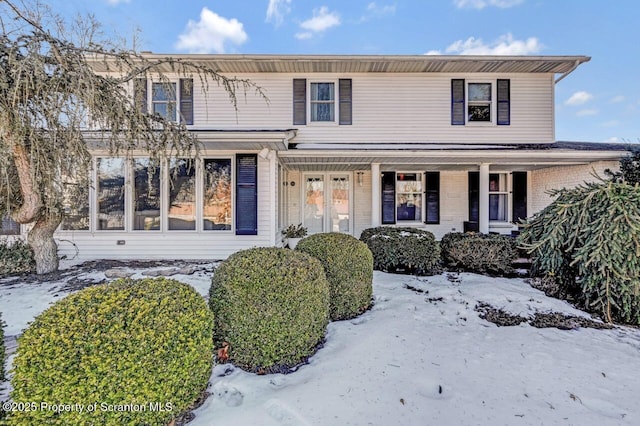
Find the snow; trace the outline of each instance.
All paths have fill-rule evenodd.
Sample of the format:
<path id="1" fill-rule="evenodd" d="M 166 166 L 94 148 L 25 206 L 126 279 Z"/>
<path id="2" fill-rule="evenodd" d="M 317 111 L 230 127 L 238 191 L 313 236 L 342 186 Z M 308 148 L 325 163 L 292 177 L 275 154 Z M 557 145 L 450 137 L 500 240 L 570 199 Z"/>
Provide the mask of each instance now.
<path id="1" fill-rule="evenodd" d="M 617 327 L 611 330 L 579 329 L 575 330 L 539 329 L 524 323 L 515 327 L 499 327 L 480 318 L 474 307 L 479 301 L 521 316 L 553 311 L 582 316 L 588 315 L 559 300 L 549 298 L 520 279 L 493 278 L 472 274 L 444 274 L 431 277 L 418 277 L 374 272 L 374 308 L 355 319 L 331 323 L 328 328 L 325 346 L 295 373 L 258 376 L 245 372 L 228 364 L 215 366 L 210 382 L 210 397 L 193 413 L 197 416 L 189 425 L 371 425 L 400 424 L 555 425 L 633 425 L 640 424 L 640 407 L 637 403 L 640 385 L 640 330 L 629 327 Z M 63 283 L 3 285 L 0 281 L 0 309 L 7 324 L 6 335 L 16 334 L 50 303 L 64 296 L 59 290 Z M 191 275 L 176 275 L 172 277 L 191 284 L 203 295 L 207 295 L 211 272 L 201 271 Z M 143 275 L 137 270 L 134 278 Z"/>

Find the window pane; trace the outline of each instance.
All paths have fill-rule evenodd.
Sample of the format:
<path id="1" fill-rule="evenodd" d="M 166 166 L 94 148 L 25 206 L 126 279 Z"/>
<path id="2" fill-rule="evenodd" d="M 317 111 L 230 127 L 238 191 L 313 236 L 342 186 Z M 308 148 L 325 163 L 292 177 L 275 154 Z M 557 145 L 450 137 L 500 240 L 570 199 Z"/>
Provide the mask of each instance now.
<path id="1" fill-rule="evenodd" d="M 304 216 L 304 226 L 307 226 L 309 234 L 323 232 L 324 228 L 324 182 L 322 177 L 306 177 L 306 192 Z"/>
<path id="2" fill-rule="evenodd" d="M 330 232 L 349 232 L 350 228 L 349 220 L 350 216 L 349 197 L 349 177 L 331 177 L 331 204 L 330 208 L 331 220 Z"/>
<path id="3" fill-rule="evenodd" d="M 195 230 L 195 207 L 196 203 L 195 184 L 195 164 L 193 160 L 189 159 L 174 159 L 170 160 L 169 176 L 169 196 L 168 219 L 169 230 Z"/>
<path id="4" fill-rule="evenodd" d="M 176 83 L 153 83 L 152 88 L 153 101 L 176 101 Z"/>
<path id="5" fill-rule="evenodd" d="M 494 221 L 508 221 L 507 204 L 507 194 L 489 194 L 489 220 Z"/>
<path id="6" fill-rule="evenodd" d="M 20 225 L 16 222 L 11 219 L 8 215 L 6 215 L 0 218 L 0 235 L 18 235 L 20 232 Z"/>
<path id="7" fill-rule="evenodd" d="M 203 217 L 203 230 L 231 230 L 232 211 L 231 166 L 231 159 L 204 159 L 204 194 Z"/>
<path id="8" fill-rule="evenodd" d="M 468 102 L 483 101 L 491 101 L 491 83 L 469 83 L 468 88 Z"/>
<path id="9" fill-rule="evenodd" d="M 396 213 L 398 221 L 420 221 L 422 216 L 421 210 L 422 208 L 422 173 L 397 173 L 396 194 Z"/>
<path id="10" fill-rule="evenodd" d="M 168 120 L 175 121 L 176 119 L 176 83 L 153 83 L 152 88 L 152 93 L 153 113 L 161 116 Z"/>
<path id="11" fill-rule="evenodd" d="M 469 105 L 468 110 L 468 121 L 486 121 L 486 122 L 490 121 L 491 117 L 490 109 L 490 105 Z"/>
<path id="12" fill-rule="evenodd" d="M 315 103 L 311 105 L 311 121 L 334 121 L 334 103 Z"/>
<path id="13" fill-rule="evenodd" d="M 61 226 L 61 230 L 89 230 L 89 189 L 87 185 L 83 185 L 71 183 L 65 183 L 63 186 L 63 206 L 64 214 Z"/>
<path id="14" fill-rule="evenodd" d="M 311 101 L 334 101 L 334 83 L 311 83 Z"/>
<path id="15" fill-rule="evenodd" d="M 97 161 L 98 185 L 97 191 L 98 217 L 97 230 L 124 230 L 125 189 L 124 185 L 125 181 L 125 161 L 121 158 L 99 158 Z"/>
<path id="16" fill-rule="evenodd" d="M 134 192 L 133 196 L 134 204 L 134 230 L 160 230 L 160 206 L 161 200 L 160 177 L 160 165 L 158 160 L 145 159 L 136 159 L 133 161 L 134 175 Z"/>

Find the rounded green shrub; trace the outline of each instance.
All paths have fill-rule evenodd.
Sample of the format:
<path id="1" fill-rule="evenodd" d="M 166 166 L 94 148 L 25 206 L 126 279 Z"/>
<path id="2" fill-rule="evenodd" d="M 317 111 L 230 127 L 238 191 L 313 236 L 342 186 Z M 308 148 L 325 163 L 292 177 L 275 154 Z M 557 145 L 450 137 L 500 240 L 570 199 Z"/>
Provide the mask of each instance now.
<path id="1" fill-rule="evenodd" d="M 157 278 L 139 280 L 123 279 L 79 291 L 58 302 L 38 316 L 19 339 L 14 368 L 12 400 L 18 403 L 36 402 L 39 409 L 12 412 L 8 423 L 18 425 L 50 424 L 55 425 L 122 425 L 126 424 L 165 425 L 191 405 L 205 390 L 210 377 L 213 357 L 213 316 L 204 299 L 189 286 L 174 280 Z M 83 410 L 60 409 L 60 404 L 78 404 Z"/>
<path id="2" fill-rule="evenodd" d="M 212 279 L 209 302 L 216 319 L 214 336 L 217 343 L 229 342 L 229 360 L 238 366 L 249 371 L 270 372 L 298 364 L 314 353 L 318 344 L 323 340 L 328 322 L 329 300 L 329 286 L 322 266 L 318 260 L 305 253 L 282 248 L 255 248 L 234 253 L 217 268 Z"/>
<path id="3" fill-rule="evenodd" d="M 444 235 L 440 242 L 442 257 L 446 266 L 451 269 L 473 272 L 484 274 L 508 275 L 513 273 L 512 265 L 517 257 L 516 239 L 505 235 L 453 232 Z"/>
<path id="4" fill-rule="evenodd" d="M 364 243 L 350 235 L 339 233 L 324 233 L 313 235 L 303 239 L 298 245 L 296 249 L 314 257 L 322 262 L 329 285 L 330 299 L 330 319 L 335 321 L 352 318 L 359 315 L 370 306 L 372 294 L 373 266 L 373 258 L 371 252 Z"/>
<path id="5" fill-rule="evenodd" d="M 34 272 L 35 270 L 35 263 L 33 251 L 29 245 L 22 240 L 19 239 L 12 242 L 8 241 L 0 241 L 0 278 L 7 276 L 24 274 Z"/>
<path id="6" fill-rule="evenodd" d="M 439 265 L 440 261 L 440 248 L 438 243 L 435 239 L 434 234 L 428 231 L 409 227 L 383 227 L 365 229 L 361 235 L 360 240 L 366 243 L 373 255 L 375 269 L 390 272 L 403 272 L 421 275 L 431 275 L 440 271 Z"/>

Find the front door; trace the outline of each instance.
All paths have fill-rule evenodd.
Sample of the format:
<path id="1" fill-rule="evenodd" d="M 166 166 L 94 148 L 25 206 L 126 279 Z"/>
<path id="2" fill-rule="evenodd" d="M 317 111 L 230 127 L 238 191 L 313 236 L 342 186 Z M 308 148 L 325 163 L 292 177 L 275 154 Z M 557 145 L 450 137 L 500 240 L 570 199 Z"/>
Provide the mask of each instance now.
<path id="1" fill-rule="evenodd" d="M 304 202 L 303 223 L 309 234 L 327 232 L 334 232 L 351 233 L 352 226 L 351 213 L 351 200 L 350 174 L 330 173 L 320 173 L 316 174 L 304 174 L 303 198 Z"/>

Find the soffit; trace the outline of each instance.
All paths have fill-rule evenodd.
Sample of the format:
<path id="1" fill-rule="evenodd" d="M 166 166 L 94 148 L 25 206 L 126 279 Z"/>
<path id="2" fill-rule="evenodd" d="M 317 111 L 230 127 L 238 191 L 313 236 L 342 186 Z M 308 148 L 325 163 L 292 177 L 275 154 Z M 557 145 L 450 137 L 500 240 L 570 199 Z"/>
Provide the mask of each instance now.
<path id="1" fill-rule="evenodd" d="M 145 53 L 144 57 L 150 60 L 161 60 L 168 57 L 179 60 L 190 61 L 202 66 L 210 67 L 224 74 L 263 73 L 294 73 L 301 74 L 324 73 L 486 73 L 566 73 L 571 71 L 580 64 L 591 60 L 586 56 L 475 56 L 453 55 L 237 55 L 215 54 L 161 54 Z M 97 72 L 109 72 L 105 62 L 92 61 Z M 160 71 L 170 73 L 174 70 L 174 65 L 165 64 L 160 67 Z"/>

